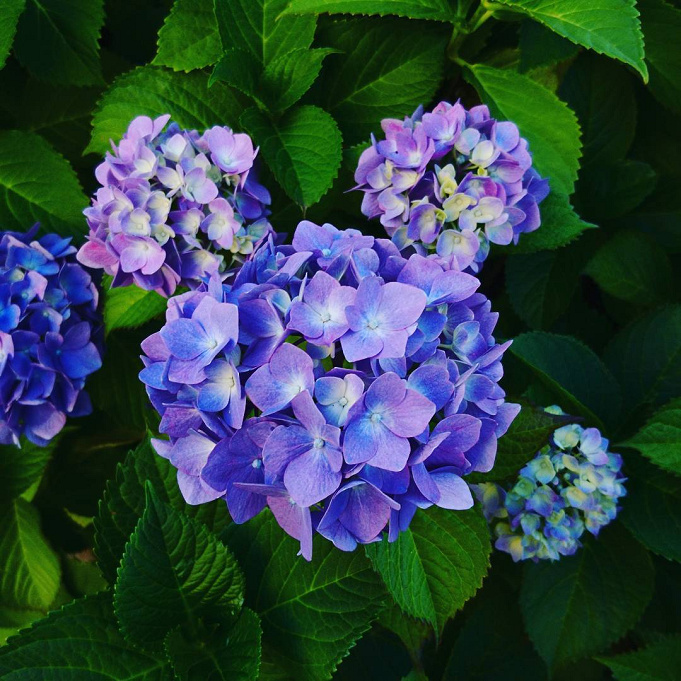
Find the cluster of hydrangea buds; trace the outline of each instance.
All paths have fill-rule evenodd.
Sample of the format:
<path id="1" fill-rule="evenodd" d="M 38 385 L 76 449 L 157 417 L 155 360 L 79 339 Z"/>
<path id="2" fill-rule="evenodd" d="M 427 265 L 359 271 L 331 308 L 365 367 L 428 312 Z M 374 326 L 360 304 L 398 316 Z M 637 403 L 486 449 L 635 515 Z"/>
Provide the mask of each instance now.
<path id="1" fill-rule="evenodd" d="M 595 428 L 584 428 L 577 423 L 561 427 L 554 432 L 551 442 L 538 453 L 520 472 L 517 482 L 507 491 L 495 483 L 485 483 L 472 487 L 496 536 L 496 548 L 510 554 L 514 561 L 529 559 L 536 561 L 543 559 L 556 560 L 563 556 L 574 554 L 581 545 L 580 538 L 585 530 L 596 536 L 600 529 L 612 521 L 618 513 L 618 501 L 625 493 L 621 456 L 608 450 L 609 441 Z M 559 407 L 551 407 L 546 410 L 555 414 L 563 414 Z"/>
<path id="2" fill-rule="evenodd" d="M 98 293 L 90 275 L 75 259 L 76 248 L 70 245 L 71 240 L 51 233 L 35 241 L 38 225 L 25 234 L 6 232 L 0 234 L 0 440 L 2 444 L 19 444 L 19 439 L 23 434 L 33 443 L 44 446 L 63 428 L 67 416 L 81 416 L 91 412 L 89 396 L 83 390 L 86 377 L 101 366 L 101 319 L 97 312 Z"/>
<path id="3" fill-rule="evenodd" d="M 507 403 L 498 382 L 502 375 L 501 357 L 510 343 L 498 344 L 492 335 L 497 319 L 473 275 L 445 268 L 437 255 L 403 257 L 393 242 L 303 220 L 289 245 L 277 245 L 270 236 L 230 278 L 213 278 L 203 287 L 170 299 L 164 327 L 143 342 L 145 368 L 139 375 L 161 417 L 160 431 L 170 439 L 153 441 L 157 450 L 178 469 L 178 482 L 186 500 L 192 505 L 223 497 L 235 522 L 243 523 L 268 506 L 284 530 L 300 541 L 302 556 L 311 559 L 313 531 L 319 533 L 344 551 L 379 539 L 386 528 L 392 541 L 407 528 L 417 508 L 466 509 L 474 502 L 463 476 L 474 471 L 489 471 L 494 463 L 498 437 L 504 434 L 520 407 Z"/>
<path id="4" fill-rule="evenodd" d="M 409 247 L 422 254 L 433 251 L 452 262 L 452 267 L 477 272 L 488 255 L 490 242 L 504 245 L 517 242 L 521 233 L 535 231 L 540 225 L 539 204 L 548 194 L 548 182 L 533 169 L 527 141 L 521 137 L 515 123 L 491 119 L 488 108 L 482 104 L 467 111 L 458 101 L 455 105 L 442 101 L 430 112 L 424 114 L 421 106 L 405 121 L 384 118 L 381 125 L 386 138 L 378 141 L 372 135 L 372 144 L 361 155 L 355 175 L 358 189 L 364 192 L 362 211 L 369 218 L 380 217 L 380 222 L 401 250 Z"/>
<path id="5" fill-rule="evenodd" d="M 180 129 L 175 122 L 166 127 L 170 117 L 166 114 L 153 120 L 143 115 L 134 119 L 120 142 L 96 169 L 96 177 L 102 186 L 96 193 L 91 206 L 84 211 L 90 230 L 87 243 L 79 250 L 78 259 L 88 267 L 100 268 L 113 277 L 112 287 L 134 284 L 170 297 L 178 285 L 195 288 L 207 277 L 221 273 L 231 264 L 232 257 L 247 256 L 272 229 L 267 219 L 270 194 L 257 181 L 253 168 L 257 152 L 248 134 L 234 133 L 227 127 L 214 127 L 202 133 Z"/>

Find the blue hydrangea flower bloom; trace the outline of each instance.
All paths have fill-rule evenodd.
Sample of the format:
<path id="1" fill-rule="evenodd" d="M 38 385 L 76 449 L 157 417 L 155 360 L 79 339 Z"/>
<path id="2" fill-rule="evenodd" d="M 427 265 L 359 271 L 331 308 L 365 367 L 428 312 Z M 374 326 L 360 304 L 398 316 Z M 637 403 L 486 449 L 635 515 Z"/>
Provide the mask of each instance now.
<path id="1" fill-rule="evenodd" d="M 145 368 L 140 375 L 153 405 L 162 416 L 160 429 L 170 440 L 155 441 L 156 449 L 178 469 L 178 482 L 189 504 L 224 498 L 235 522 L 245 522 L 268 506 L 283 529 L 301 542 L 301 554 L 309 559 L 315 531 L 345 550 L 379 539 L 386 528 L 391 540 L 407 527 L 416 510 L 434 505 L 453 510 L 469 508 L 474 502 L 464 476 L 474 471 L 488 471 L 494 463 L 497 443 L 519 410 L 518 405 L 508 404 L 498 383 L 503 373 L 501 358 L 509 343 L 497 344 L 492 334 L 497 319 L 473 275 L 447 268 L 436 255 L 402 254 L 392 242 L 305 221 L 299 225 L 290 245 L 279 245 L 270 236 L 243 265 L 223 278 L 211 277 L 200 288 L 170 299 L 164 327 L 143 342 Z"/>
<path id="2" fill-rule="evenodd" d="M 37 225 L 26 233 L 1 232 L 0 240 L 0 444 L 18 444 L 22 434 L 37 445 L 46 446 L 62 429 L 68 416 L 81 416 L 92 412 L 88 394 L 83 390 L 86 378 L 101 366 L 102 346 L 102 330 L 101 317 L 97 311 L 98 293 L 90 275 L 75 259 L 76 248 L 70 245 L 70 240 L 51 233 L 36 240 Z"/>
<path id="3" fill-rule="evenodd" d="M 468 111 L 458 101 L 455 105 L 442 101 L 430 112 L 424 113 L 422 107 L 404 121 L 384 119 L 381 125 L 386 138 L 378 142 L 372 135 L 372 144 L 361 155 L 355 175 L 356 188 L 364 192 L 362 212 L 370 218 L 377 218 L 401 250 L 425 254 L 434 252 L 453 269 L 479 271 L 488 254 L 490 243 L 503 244 L 517 243 L 520 235 L 537 229 L 540 225 L 539 204 L 548 194 L 548 182 L 541 179 L 533 168 L 528 146 L 513 123 L 491 119 L 487 106 L 477 106 Z"/>
<path id="4" fill-rule="evenodd" d="M 514 561 L 530 559 L 536 562 L 541 559 L 557 560 L 561 556 L 574 554 L 581 545 L 580 538 L 585 530 L 596 536 L 601 528 L 611 522 L 618 513 L 618 501 L 625 493 L 621 456 L 608 450 L 609 443 L 596 428 L 584 428 L 578 424 L 570 424 L 555 430 L 550 442 L 520 472 L 519 478 L 511 488 L 505 489 L 494 483 L 484 483 L 472 486 L 496 537 L 496 548 L 510 554 Z M 559 407 L 551 407 L 546 410 L 556 414 L 563 414 Z"/>
<path id="5" fill-rule="evenodd" d="M 145 116 L 134 118 L 120 142 L 96 169 L 96 176 L 101 185 L 85 214 L 90 228 L 88 240 L 78 253 L 79 261 L 89 267 L 100 268 L 113 277 L 112 286 L 136 285 L 147 290 L 155 290 L 166 296 L 172 295 L 178 285 L 196 288 L 207 275 L 223 273 L 233 259 L 246 258 L 272 229 L 268 221 L 270 194 L 257 180 L 254 166 L 257 153 L 249 136 L 223 127 L 213 127 L 200 135 L 195 131 L 181 130 L 175 122 L 167 126 L 170 116 L 164 115 L 153 120 Z"/>

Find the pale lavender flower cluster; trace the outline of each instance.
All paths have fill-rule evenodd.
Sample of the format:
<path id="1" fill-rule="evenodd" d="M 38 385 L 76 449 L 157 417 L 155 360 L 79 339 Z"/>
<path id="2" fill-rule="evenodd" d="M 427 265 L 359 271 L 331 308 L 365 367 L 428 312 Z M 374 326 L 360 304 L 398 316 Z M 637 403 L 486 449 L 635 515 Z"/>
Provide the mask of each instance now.
<path id="1" fill-rule="evenodd" d="M 372 135 L 372 144 L 362 153 L 355 174 L 358 189 L 364 192 L 362 212 L 370 218 L 378 218 L 401 251 L 406 248 L 424 254 L 434 251 L 451 261 L 451 267 L 478 272 L 489 251 L 489 242 L 504 245 L 517 242 L 521 233 L 535 231 L 540 225 L 539 203 L 548 195 L 548 182 L 533 169 L 527 141 L 521 137 L 515 123 L 491 119 L 488 108 L 482 104 L 467 111 L 459 102 L 453 105 L 443 101 L 426 114 L 420 106 L 413 116 L 404 120 L 384 119 L 381 125 L 386 138 L 378 141 Z"/>
<path id="2" fill-rule="evenodd" d="M 501 357 L 510 343 L 498 344 L 492 335 L 497 319 L 474 276 L 450 268 L 437 255 L 404 257 L 393 242 L 303 220 L 289 245 L 276 245 L 271 237 L 225 282 L 213 277 L 203 288 L 169 299 L 165 326 L 143 342 L 145 368 L 140 374 L 153 404 L 162 417 L 160 429 L 170 440 L 154 440 L 156 450 L 178 469 L 178 482 L 186 500 L 193 505 L 224 497 L 235 523 L 244 523 L 268 505 L 282 528 L 300 542 L 302 555 L 310 560 L 315 530 L 343 550 L 353 550 L 358 544 L 378 541 L 387 527 L 390 541 L 407 528 L 417 508 L 466 509 L 474 503 L 464 476 L 473 471 L 489 471 L 494 463 L 498 437 L 504 434 L 520 407 L 507 403 L 498 382 L 502 375 Z"/>
<path id="3" fill-rule="evenodd" d="M 51 233 L 35 240 L 38 225 L 25 234 L 8 232 L 0 232 L 0 443 L 18 445 L 20 436 L 24 435 L 33 443 L 44 447 L 63 428 L 67 416 L 80 416 L 90 413 L 91 406 L 87 393 L 83 390 L 86 378 L 101 366 L 102 345 L 101 318 L 97 311 L 98 293 L 90 275 L 75 259 L 76 248 L 70 245 L 71 240 Z"/>
<path id="4" fill-rule="evenodd" d="M 78 253 L 79 262 L 93 268 L 103 268 L 113 279 L 113 287 L 133 284 L 169 297 L 179 285 L 195 288 L 206 278 L 223 272 L 230 264 L 221 253 L 231 254 L 237 258 L 249 255 L 271 230 L 267 217 L 270 194 L 257 180 L 253 168 L 257 152 L 248 134 L 234 133 L 227 127 L 214 127 L 202 133 L 180 129 L 175 122 L 166 127 L 170 116 L 164 115 L 153 120 L 145 116 L 134 118 L 120 142 L 96 169 L 96 176 L 101 185 L 85 214 L 90 228 L 88 240 Z"/>
<path id="5" fill-rule="evenodd" d="M 555 430 L 550 442 L 520 472 L 518 480 L 508 491 L 493 482 L 474 485 L 473 489 L 496 536 L 496 548 L 510 554 L 514 561 L 530 559 L 536 562 L 541 559 L 557 560 L 562 556 L 574 554 L 581 545 L 580 538 L 585 530 L 596 536 L 601 528 L 610 523 L 617 515 L 619 499 L 625 495 L 621 456 L 608 450 L 609 442 L 596 428 L 584 428 L 578 424 L 570 424 Z M 547 412 L 564 415 L 560 407 L 549 407 Z"/>

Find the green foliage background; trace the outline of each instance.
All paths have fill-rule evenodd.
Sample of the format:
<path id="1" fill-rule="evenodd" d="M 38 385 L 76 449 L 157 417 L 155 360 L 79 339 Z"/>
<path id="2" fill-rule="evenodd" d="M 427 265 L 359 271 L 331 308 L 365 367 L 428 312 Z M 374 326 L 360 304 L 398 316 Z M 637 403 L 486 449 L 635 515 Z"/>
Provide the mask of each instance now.
<path id="1" fill-rule="evenodd" d="M 620 519 L 574 556 L 558 563 L 520 566 L 493 552 L 481 512 L 422 511 L 396 544 L 379 543 L 348 555 L 317 541 L 311 564 L 296 556 L 296 547 L 266 512 L 244 526 L 232 525 L 222 502 L 191 508 L 182 501 L 169 463 L 154 454 L 147 440 L 156 425 L 138 377 L 140 341 L 157 328 L 166 303 L 156 295 L 133 288 L 104 292 L 103 307 L 108 349 L 103 368 L 88 383 L 96 412 L 70 424 L 51 447 L 0 450 L 0 641 L 0 679 L 270 680 L 375 679 L 567 679 L 633 681 L 681 678 L 681 268 L 681 2 L 662 0 L 138 0 L 3 0 L 0 24 L 0 226 L 25 231 L 34 221 L 81 241 L 87 229 L 82 213 L 95 186 L 93 167 L 134 116 L 170 113 L 182 127 L 230 126 L 252 134 L 264 162 L 264 181 L 273 191 L 273 223 L 278 231 L 291 231 L 301 217 L 380 233 L 377 223 L 366 224 L 359 211 L 360 195 L 347 195 L 357 158 L 383 117 L 401 117 L 443 99 L 487 104 L 495 116 L 517 122 L 553 192 L 541 206 L 543 226 L 513 247 L 494 249 L 483 273 L 483 288 L 500 314 L 498 337 L 515 339 L 506 363 L 505 389 L 524 409 L 499 445 L 498 464 L 479 480 L 510 479 L 561 423 L 533 406 L 555 403 L 605 432 L 624 457 L 629 490 Z"/>

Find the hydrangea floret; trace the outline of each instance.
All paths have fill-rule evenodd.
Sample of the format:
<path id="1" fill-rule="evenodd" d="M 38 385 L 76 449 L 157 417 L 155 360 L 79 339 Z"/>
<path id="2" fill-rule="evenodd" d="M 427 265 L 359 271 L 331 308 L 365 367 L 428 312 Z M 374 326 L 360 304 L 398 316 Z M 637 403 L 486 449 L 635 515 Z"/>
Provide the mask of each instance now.
<path id="1" fill-rule="evenodd" d="M 496 121 L 484 104 L 467 110 L 458 102 L 453 105 L 444 100 L 426 114 L 420 106 L 413 115 L 403 120 L 384 119 L 381 124 L 385 138 L 378 140 L 372 136 L 372 143 L 361 155 L 355 174 L 356 188 L 364 192 L 362 211 L 368 218 L 377 218 L 401 250 L 406 248 L 422 254 L 433 252 L 451 261 L 453 268 L 478 272 L 489 252 L 489 243 L 505 245 L 518 242 L 520 234 L 536 230 L 540 225 L 539 203 L 548 195 L 548 181 L 541 178 L 533 167 L 527 141 L 521 137 L 517 126 L 511 121 Z"/>
<path id="2" fill-rule="evenodd" d="M 573 555 L 581 545 L 580 538 L 586 530 L 596 537 L 601 528 L 610 523 L 618 513 L 618 501 L 625 493 L 621 455 L 609 451 L 609 441 L 595 428 L 585 428 L 578 424 L 570 424 L 555 430 L 551 440 L 520 472 L 518 480 L 508 491 L 494 483 L 484 483 L 473 486 L 476 497 L 482 504 L 486 518 L 491 523 L 496 539 L 495 548 L 510 554 L 514 561 L 530 559 L 536 562 L 541 559 L 557 560 L 562 556 Z M 551 413 L 563 415 L 562 409 L 554 406 L 546 409 Z"/>
<path id="3" fill-rule="evenodd" d="M 163 115 L 153 120 L 145 116 L 135 117 L 121 140 L 96 169 L 96 177 L 101 185 L 85 212 L 90 230 L 87 243 L 79 250 L 78 259 L 88 267 L 100 268 L 113 277 L 112 287 L 135 284 L 145 290 L 155 290 L 165 296 L 172 295 L 178 285 L 195 289 L 206 276 L 223 273 L 234 258 L 248 256 L 272 229 L 267 219 L 270 194 L 256 179 L 254 164 L 257 153 L 248 135 L 217 126 L 200 134 L 194 130 L 183 130 L 175 123 L 168 124 L 170 115 Z"/>
<path id="4" fill-rule="evenodd" d="M 495 460 L 497 438 L 505 432 L 520 407 L 505 402 L 505 393 L 498 384 L 503 372 L 501 358 L 509 343 L 498 344 L 492 335 L 497 319 L 473 275 L 444 268 L 437 255 L 404 257 L 391 241 L 304 220 L 296 229 L 291 245 L 276 245 L 272 236 L 228 279 L 211 278 L 204 287 L 169 299 L 165 326 L 143 342 L 145 368 L 139 375 L 161 417 L 160 431 L 170 438 L 154 440 L 156 450 L 178 469 L 178 482 L 186 500 L 193 505 L 224 497 L 234 522 L 243 523 L 268 506 L 283 529 L 300 542 L 302 555 L 310 560 L 314 531 L 345 551 L 379 539 L 386 528 L 392 541 L 408 526 L 417 509 L 436 505 L 452 510 L 469 508 L 474 502 L 464 476 L 473 471 L 489 471 Z"/>
<path id="5" fill-rule="evenodd" d="M 47 445 L 62 429 L 68 416 L 82 416 L 91 412 L 91 405 L 84 387 L 86 378 L 101 366 L 102 346 L 102 329 L 101 318 L 97 311 L 98 293 L 90 274 L 75 260 L 76 248 L 70 244 L 71 239 L 49 234 L 36 239 L 38 224 L 26 233 L 1 232 L 0 240 L 0 443 L 18 445 L 21 436 L 40 446 Z"/>

